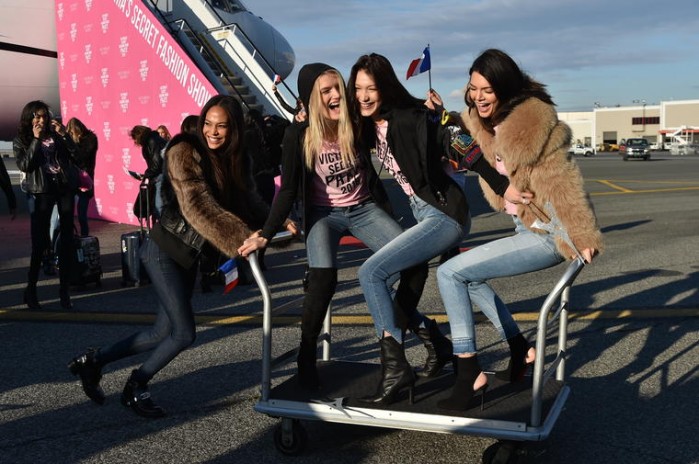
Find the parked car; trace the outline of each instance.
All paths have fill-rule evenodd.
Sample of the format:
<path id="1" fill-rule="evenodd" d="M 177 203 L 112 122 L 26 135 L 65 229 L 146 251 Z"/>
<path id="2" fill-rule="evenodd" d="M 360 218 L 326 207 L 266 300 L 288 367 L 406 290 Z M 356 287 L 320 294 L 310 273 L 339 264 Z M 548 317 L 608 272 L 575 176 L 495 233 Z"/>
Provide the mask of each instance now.
<path id="1" fill-rule="evenodd" d="M 651 153 L 651 149 L 648 140 L 641 138 L 630 138 L 625 141 L 625 144 L 620 147 L 620 153 L 622 156 L 624 161 L 626 161 L 630 158 L 641 158 L 644 160 L 650 159 Z"/>
<path id="2" fill-rule="evenodd" d="M 575 155 L 580 155 L 586 157 L 590 156 L 595 155 L 595 150 L 591 147 L 580 144 L 575 144 L 570 147 L 569 153 Z"/>
<path id="3" fill-rule="evenodd" d="M 612 143 L 602 143 L 597 146 L 597 152 L 609 152 L 618 151 L 619 149 L 619 145 Z"/>

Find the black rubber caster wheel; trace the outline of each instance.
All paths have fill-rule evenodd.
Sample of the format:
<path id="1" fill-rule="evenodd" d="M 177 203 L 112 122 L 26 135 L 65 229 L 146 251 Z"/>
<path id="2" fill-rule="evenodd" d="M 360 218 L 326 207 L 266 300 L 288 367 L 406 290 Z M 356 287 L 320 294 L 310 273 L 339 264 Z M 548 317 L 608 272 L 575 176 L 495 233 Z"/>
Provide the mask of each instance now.
<path id="1" fill-rule="evenodd" d="M 299 421 L 295 419 L 282 419 L 282 423 L 275 428 L 274 435 L 274 442 L 277 449 L 283 454 L 289 456 L 298 456 L 304 452 L 307 442 L 307 433 Z"/>

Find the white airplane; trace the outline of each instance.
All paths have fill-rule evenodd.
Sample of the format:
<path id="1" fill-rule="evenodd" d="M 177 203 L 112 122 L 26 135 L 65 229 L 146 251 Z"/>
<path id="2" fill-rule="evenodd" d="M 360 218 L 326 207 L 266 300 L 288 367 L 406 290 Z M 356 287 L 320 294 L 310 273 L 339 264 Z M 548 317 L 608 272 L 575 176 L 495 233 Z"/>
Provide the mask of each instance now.
<path id="1" fill-rule="evenodd" d="M 57 115 L 60 111 L 54 0 L 0 0 L 0 96 L 0 141 L 11 141 L 15 136 L 22 109 L 27 102 L 34 100 L 44 100 Z M 294 68 L 295 55 L 291 47 L 284 37 L 270 25 L 247 9 L 239 0 L 209 0 L 225 20 L 239 25 L 262 53 L 271 61 L 280 76 L 284 79 Z"/>

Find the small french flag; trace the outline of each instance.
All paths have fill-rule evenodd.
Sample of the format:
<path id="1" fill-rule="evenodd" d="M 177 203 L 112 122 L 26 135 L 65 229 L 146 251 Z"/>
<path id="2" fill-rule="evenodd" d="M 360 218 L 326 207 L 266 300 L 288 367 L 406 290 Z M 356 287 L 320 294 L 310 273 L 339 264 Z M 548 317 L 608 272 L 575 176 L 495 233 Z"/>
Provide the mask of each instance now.
<path id="1" fill-rule="evenodd" d="M 274 84 L 276 85 L 280 83 L 281 83 L 282 80 L 280 75 L 276 74 L 274 76 Z"/>
<path id="2" fill-rule="evenodd" d="M 430 57 L 429 46 L 425 48 L 421 57 L 412 61 L 407 71 L 406 80 L 421 73 L 431 70 L 431 64 Z"/>
<path id="3" fill-rule="evenodd" d="M 219 271 L 224 275 L 224 294 L 229 293 L 238 283 L 239 278 L 238 271 L 235 259 L 230 259 L 219 267 Z"/>

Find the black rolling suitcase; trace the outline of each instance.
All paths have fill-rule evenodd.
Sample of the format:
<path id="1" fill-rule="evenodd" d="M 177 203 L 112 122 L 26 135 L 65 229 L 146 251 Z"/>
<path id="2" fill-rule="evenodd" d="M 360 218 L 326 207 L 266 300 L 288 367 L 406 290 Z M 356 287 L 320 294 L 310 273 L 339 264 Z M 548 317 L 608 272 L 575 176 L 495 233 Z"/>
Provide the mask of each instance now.
<path id="1" fill-rule="evenodd" d="M 98 287 L 101 286 L 102 271 L 99 241 L 97 237 L 91 236 L 79 237 L 81 236 L 73 236 L 74 246 L 74 251 L 72 254 L 72 261 L 70 264 L 70 285 L 84 286 L 90 283 L 95 283 Z"/>
<path id="2" fill-rule="evenodd" d="M 140 186 L 138 198 L 139 206 L 139 230 L 121 235 L 122 286 L 141 286 L 150 283 L 150 279 L 145 268 L 140 259 L 140 248 L 150 230 L 150 217 L 149 185 L 143 180 Z M 145 209 L 142 207 L 145 202 Z"/>

